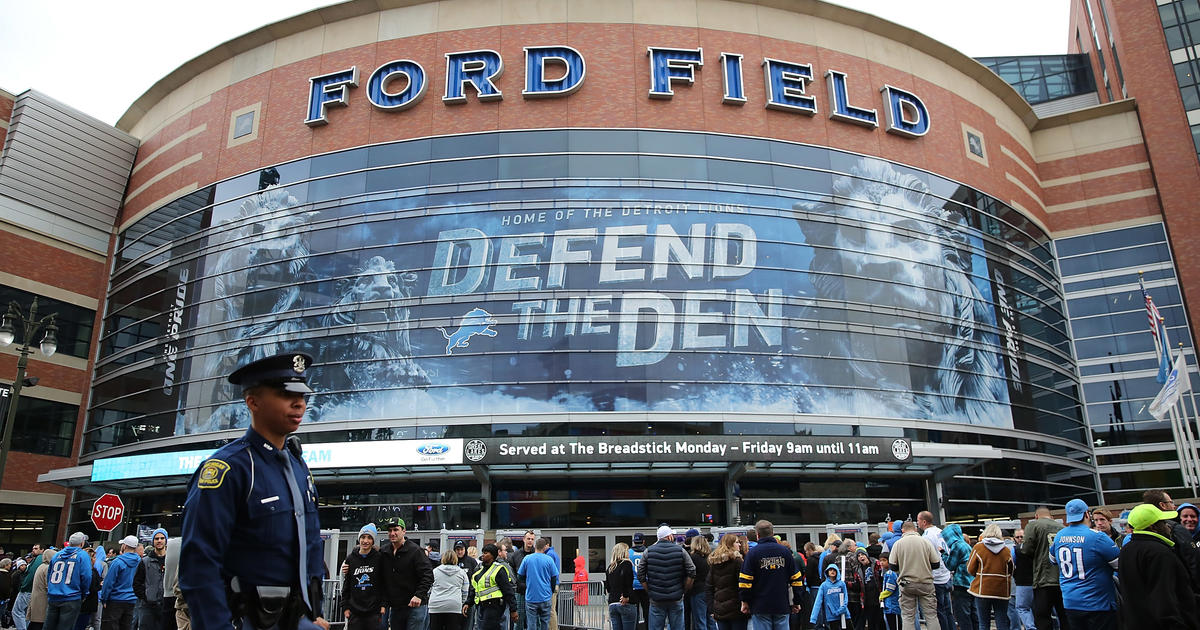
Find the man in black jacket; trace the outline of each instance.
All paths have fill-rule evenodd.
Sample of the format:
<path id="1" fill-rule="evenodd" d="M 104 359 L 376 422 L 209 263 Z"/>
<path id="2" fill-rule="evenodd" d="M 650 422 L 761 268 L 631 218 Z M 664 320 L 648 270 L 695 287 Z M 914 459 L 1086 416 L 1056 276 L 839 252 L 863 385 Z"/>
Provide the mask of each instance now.
<path id="1" fill-rule="evenodd" d="M 341 596 L 341 608 L 343 616 L 347 621 L 346 630 L 379 630 L 381 616 L 385 608 L 384 592 L 385 594 L 384 573 L 381 569 L 382 555 L 375 547 L 376 529 L 373 523 L 365 525 L 360 531 L 357 548 L 346 557 Z"/>
<path id="2" fill-rule="evenodd" d="M 1185 568 L 1173 550 L 1177 545 L 1171 538 L 1171 520 L 1178 515 L 1175 511 L 1163 511 L 1151 504 L 1140 504 L 1130 512 L 1128 522 L 1134 529 L 1130 542 L 1123 547 L 1119 556 L 1120 577 L 1119 586 L 1123 603 L 1121 612 L 1127 628 L 1166 628 L 1185 630 L 1196 630 L 1200 625 L 1197 620 L 1197 605 L 1189 584 L 1189 579 Z"/>
<path id="3" fill-rule="evenodd" d="M 658 542 L 647 549 L 636 566 L 638 579 L 644 584 L 650 601 L 648 620 L 649 630 L 663 630 L 665 625 L 671 630 L 684 630 L 684 614 L 683 596 L 692 587 L 696 572 L 695 565 L 683 548 L 673 542 L 675 533 L 668 525 L 662 525 L 657 532 Z"/>
<path id="4" fill-rule="evenodd" d="M 515 603 L 519 618 L 516 626 L 517 630 L 526 630 L 526 621 L 525 600 L 524 596 L 525 590 L 525 582 L 518 572 L 525 557 L 535 553 L 535 543 L 538 537 L 533 530 L 527 530 L 524 534 L 521 545 L 509 554 L 508 562 L 516 576 Z"/>
<path id="5" fill-rule="evenodd" d="M 1180 523 L 1174 520 L 1168 520 L 1167 525 L 1171 528 L 1168 537 L 1174 541 L 1173 551 L 1183 564 L 1189 577 L 1188 583 L 1195 594 L 1200 597 L 1200 554 L 1191 544 L 1192 534 Z M 1154 506 L 1163 512 L 1169 512 L 1175 515 L 1169 518 L 1173 519 L 1177 517 L 1176 506 L 1169 494 L 1163 490 L 1154 489 L 1143 492 L 1143 502 Z"/>
<path id="6" fill-rule="evenodd" d="M 390 630 L 424 630 L 427 622 L 429 591 L 433 582 L 433 574 L 431 562 L 419 546 L 406 538 L 405 522 L 401 519 L 395 519 L 387 523 L 389 544 L 380 548 L 382 558 L 381 567 L 387 602 L 390 607 Z"/>

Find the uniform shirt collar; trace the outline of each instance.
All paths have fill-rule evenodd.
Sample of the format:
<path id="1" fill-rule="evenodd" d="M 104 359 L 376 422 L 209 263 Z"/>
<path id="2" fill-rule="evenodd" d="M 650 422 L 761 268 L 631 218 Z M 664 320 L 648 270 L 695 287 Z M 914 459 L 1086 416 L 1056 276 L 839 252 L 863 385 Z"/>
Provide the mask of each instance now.
<path id="1" fill-rule="evenodd" d="M 255 448 L 272 454 L 278 452 L 278 449 L 267 440 L 259 434 L 251 427 L 247 429 L 244 439 L 248 441 Z"/>

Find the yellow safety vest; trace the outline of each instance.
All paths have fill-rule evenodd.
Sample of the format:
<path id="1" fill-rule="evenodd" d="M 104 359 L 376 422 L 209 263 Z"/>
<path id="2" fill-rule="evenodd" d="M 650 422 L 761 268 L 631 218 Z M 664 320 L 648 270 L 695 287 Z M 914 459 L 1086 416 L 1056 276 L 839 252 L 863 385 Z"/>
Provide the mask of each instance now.
<path id="1" fill-rule="evenodd" d="M 491 566 L 486 568 L 482 567 L 475 573 L 471 580 L 475 593 L 475 603 L 478 604 L 489 600 L 502 598 L 503 594 L 500 588 L 497 584 L 497 576 L 501 569 L 502 565 L 498 562 L 494 562 Z"/>

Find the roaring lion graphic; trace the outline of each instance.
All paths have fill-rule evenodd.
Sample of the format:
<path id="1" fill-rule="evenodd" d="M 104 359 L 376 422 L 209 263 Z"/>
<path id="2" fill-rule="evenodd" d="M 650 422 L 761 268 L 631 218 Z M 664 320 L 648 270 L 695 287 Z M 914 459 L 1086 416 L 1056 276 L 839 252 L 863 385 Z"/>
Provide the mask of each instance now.
<path id="1" fill-rule="evenodd" d="M 319 318 L 320 325 L 328 330 L 329 337 L 322 343 L 317 355 L 317 362 L 321 364 L 320 380 L 324 389 L 334 393 L 321 397 L 318 407 L 343 405 L 362 397 L 357 393 L 386 389 L 428 386 L 430 381 L 425 371 L 413 361 L 409 332 L 410 310 L 407 301 L 413 297 L 417 274 L 410 272 L 397 272 L 393 262 L 376 255 L 368 259 L 355 275 L 340 281 L 337 296 L 326 313 Z"/>
<path id="2" fill-rule="evenodd" d="M 860 411 L 878 416 L 879 402 L 910 417 L 961 421 L 983 425 L 1001 425 L 1009 423 L 1007 384 L 1002 371 L 993 307 L 970 276 L 973 258 L 961 215 L 947 211 L 920 178 L 899 172 L 883 161 L 864 159 L 847 176 L 835 179 L 831 199 L 821 203 L 798 203 L 795 209 L 805 211 L 804 234 L 815 253 L 809 266 L 817 300 L 835 309 L 840 302 L 889 307 L 890 314 L 873 315 L 873 323 L 905 331 L 895 343 L 907 349 L 907 361 L 896 363 L 878 360 L 877 335 L 827 332 L 818 339 L 826 356 L 843 357 L 846 373 L 839 381 L 862 385 L 839 401 L 824 401 L 839 413 Z M 924 362 L 926 369 L 908 367 Z"/>

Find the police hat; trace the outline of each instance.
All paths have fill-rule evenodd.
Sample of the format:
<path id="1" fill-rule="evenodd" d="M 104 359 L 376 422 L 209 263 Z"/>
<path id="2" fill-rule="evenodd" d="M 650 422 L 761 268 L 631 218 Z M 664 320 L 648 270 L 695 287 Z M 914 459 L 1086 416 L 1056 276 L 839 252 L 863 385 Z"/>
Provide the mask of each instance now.
<path id="1" fill-rule="evenodd" d="M 228 381 L 235 385 L 239 385 L 245 390 L 262 385 L 276 387 L 288 392 L 307 394 L 314 392 L 307 384 L 306 370 L 312 365 L 313 357 L 303 353 L 285 353 L 261 359 L 240 367 L 228 376 Z"/>

